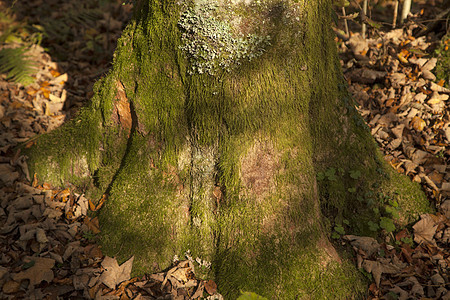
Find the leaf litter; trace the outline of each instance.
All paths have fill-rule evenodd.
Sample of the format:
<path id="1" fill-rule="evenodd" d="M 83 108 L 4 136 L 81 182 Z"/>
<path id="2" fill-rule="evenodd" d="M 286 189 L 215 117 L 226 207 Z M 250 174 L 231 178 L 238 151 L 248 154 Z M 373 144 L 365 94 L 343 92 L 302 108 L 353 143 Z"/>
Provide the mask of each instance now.
<path id="1" fill-rule="evenodd" d="M 362 39 L 359 33 L 354 33 L 346 40 L 338 40 L 343 71 L 360 113 L 365 120 L 389 164 L 400 173 L 407 174 L 412 180 L 421 184 L 431 202 L 437 207 L 437 214 L 423 214 L 410 230 L 404 229 L 393 236 L 396 247 L 383 243 L 378 243 L 375 239 L 348 235 L 343 237 L 355 249 L 357 267 L 369 274 L 374 281 L 369 288 L 369 299 L 450 299 L 450 169 L 448 165 L 450 157 L 450 110 L 448 102 L 450 90 L 444 86 L 445 82 L 437 79 L 433 72 L 438 60 L 432 56 L 435 45 L 440 42 L 436 37 L 414 36 L 413 31 L 419 27 L 421 11 L 409 19 L 405 26 L 385 32 L 377 30 L 370 38 Z M 429 5 L 430 10 L 435 8 Z"/>

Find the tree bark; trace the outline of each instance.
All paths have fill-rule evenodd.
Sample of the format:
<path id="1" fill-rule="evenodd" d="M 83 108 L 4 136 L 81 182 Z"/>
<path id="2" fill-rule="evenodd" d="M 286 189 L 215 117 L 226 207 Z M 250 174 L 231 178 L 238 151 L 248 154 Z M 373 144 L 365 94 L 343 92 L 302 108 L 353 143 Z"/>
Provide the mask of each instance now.
<path id="1" fill-rule="evenodd" d="M 375 219 L 373 208 L 383 204 L 363 204 L 348 188 L 357 188 L 357 194 L 384 192 L 392 194 L 402 209 L 400 222 L 405 223 L 429 208 L 420 187 L 392 171 L 383 161 L 364 123 L 356 111 L 343 81 L 330 24 L 330 1 L 295 1 L 143 0 L 136 3 L 134 17 L 118 42 L 112 70 L 96 84 L 94 97 L 76 118 L 61 128 L 39 138 L 27 152 L 30 167 L 40 180 L 60 185 L 70 182 L 87 190 L 90 195 L 108 193 L 108 200 L 100 212 L 101 236 L 104 252 L 124 260 L 135 254 L 134 275 L 169 267 L 174 255 L 181 257 L 187 252 L 212 263 L 211 269 L 200 267 L 205 276 L 214 278 L 226 299 L 233 299 L 242 290 L 250 290 L 267 297 L 279 299 L 314 298 L 348 298 L 364 291 L 364 283 L 351 262 L 339 255 L 328 239 L 333 225 L 349 219 L 349 233 L 368 233 L 367 222 Z M 336 177 L 316 182 L 316 173 L 336 169 Z M 350 171 L 361 171 L 359 181 L 349 177 Z"/>

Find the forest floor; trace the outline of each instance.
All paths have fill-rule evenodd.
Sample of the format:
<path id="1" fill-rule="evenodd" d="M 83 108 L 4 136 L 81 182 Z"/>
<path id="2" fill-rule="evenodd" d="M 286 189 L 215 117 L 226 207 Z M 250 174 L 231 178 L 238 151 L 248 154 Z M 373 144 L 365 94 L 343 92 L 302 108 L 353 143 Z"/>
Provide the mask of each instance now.
<path id="1" fill-rule="evenodd" d="M 34 136 L 53 130 L 72 117 L 92 96 L 92 84 L 109 69 L 117 39 L 130 17 L 131 6 L 115 0 L 96 1 L 34 0 L 17 2 L 11 11 L 9 2 L 0 1 L 0 38 L 0 49 L 25 46 L 33 68 L 30 77 L 20 78 L 34 82 L 26 87 L 0 76 L 0 299 L 81 299 L 85 298 L 108 299 L 221 299 L 214 282 L 195 279 L 196 259 L 187 254 L 183 261 L 175 261 L 171 269 L 137 278 L 130 278 L 132 258 L 120 266 L 114 258 L 104 256 L 96 241 L 100 231 L 98 221 L 90 212 L 100 209 L 103 201 L 93 201 L 75 192 L 75 186 L 62 190 L 54 189 L 47 184 L 40 185 L 28 170 L 25 157 L 13 150 L 18 144 L 26 142 L 31 146 Z M 351 243 L 356 252 L 355 264 L 371 280 L 366 299 L 450 299 L 449 266 L 450 262 L 450 111 L 447 103 L 450 94 L 448 76 L 442 73 L 442 61 L 450 65 L 450 36 L 444 37 L 441 21 L 430 22 L 443 11 L 437 3 L 419 8 L 407 23 L 398 29 L 388 28 L 390 5 L 374 7 L 372 18 L 382 25 L 369 28 L 366 40 L 359 35 L 360 26 L 350 20 L 350 36 L 346 35 L 341 18 L 336 29 L 343 71 L 362 117 L 366 120 L 386 159 L 398 171 L 421 183 L 437 213 L 423 215 L 419 221 L 403 229 L 386 233 L 387 241 L 380 242 L 368 237 L 344 236 L 339 242 Z M 436 28 L 419 37 L 423 24 L 436 24 Z"/>

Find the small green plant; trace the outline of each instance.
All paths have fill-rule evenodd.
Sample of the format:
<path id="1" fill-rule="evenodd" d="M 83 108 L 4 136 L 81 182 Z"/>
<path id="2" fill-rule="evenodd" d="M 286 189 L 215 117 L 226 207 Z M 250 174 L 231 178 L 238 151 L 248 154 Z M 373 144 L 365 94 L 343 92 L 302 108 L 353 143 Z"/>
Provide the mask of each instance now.
<path id="1" fill-rule="evenodd" d="M 395 231 L 396 228 L 392 218 L 382 217 L 380 219 L 380 227 L 386 231 L 388 233 Z"/>
<path id="2" fill-rule="evenodd" d="M 332 233 L 331 237 L 334 239 L 338 239 L 343 235 L 345 235 L 345 231 L 344 227 L 340 224 L 336 224 L 336 226 L 334 226 L 334 231 Z M 348 224 L 348 221 L 347 222 Z"/>
<path id="3" fill-rule="evenodd" d="M 352 193 L 356 193 L 356 187 L 351 187 L 353 188 L 348 188 L 348 192 Z"/>
<path id="4" fill-rule="evenodd" d="M 321 181 L 322 180 L 326 179 L 330 181 L 336 181 L 337 179 L 336 169 L 334 168 L 329 168 L 323 172 L 318 172 L 316 176 L 317 180 Z"/>
<path id="5" fill-rule="evenodd" d="M 349 173 L 350 177 L 356 180 L 360 178 L 361 176 L 361 172 L 358 170 L 350 170 Z"/>
<path id="6" fill-rule="evenodd" d="M 36 70 L 35 65 L 26 55 L 27 49 L 24 47 L 17 48 L 5 48 L 0 50 L 0 73 L 6 73 L 7 75 L 6 79 L 25 85 L 31 84 L 35 80 L 31 76 Z"/>
<path id="7" fill-rule="evenodd" d="M 410 246 L 411 248 L 413 245 L 413 239 L 410 237 L 404 237 L 400 239 L 400 241 Z"/>
<path id="8" fill-rule="evenodd" d="M 443 149 L 439 151 L 436 155 L 437 158 L 444 158 L 445 156 L 445 149 Z"/>
<path id="9" fill-rule="evenodd" d="M 374 221 L 368 221 L 369 230 L 374 231 L 372 232 L 377 232 L 380 228 L 378 224 L 373 222 Z"/>

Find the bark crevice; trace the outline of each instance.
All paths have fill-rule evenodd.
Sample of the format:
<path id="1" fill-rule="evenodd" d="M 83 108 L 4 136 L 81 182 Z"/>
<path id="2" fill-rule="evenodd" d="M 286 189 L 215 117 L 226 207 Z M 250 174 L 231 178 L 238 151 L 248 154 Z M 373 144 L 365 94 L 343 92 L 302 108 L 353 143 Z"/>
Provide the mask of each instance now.
<path id="1" fill-rule="evenodd" d="M 107 186 L 105 191 L 104 194 L 109 195 L 114 184 L 117 179 L 118 176 L 124 167 L 129 158 L 131 148 L 133 143 L 133 139 L 136 134 L 140 134 L 138 132 L 138 117 L 134 107 L 133 102 L 129 102 L 129 106 L 131 119 L 131 127 L 128 136 L 127 142 L 126 149 L 123 156 L 119 166 L 112 177 L 111 181 L 110 182 Z"/>

